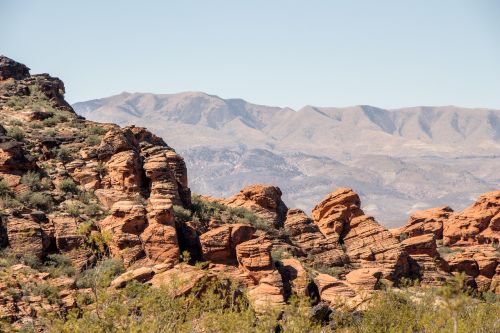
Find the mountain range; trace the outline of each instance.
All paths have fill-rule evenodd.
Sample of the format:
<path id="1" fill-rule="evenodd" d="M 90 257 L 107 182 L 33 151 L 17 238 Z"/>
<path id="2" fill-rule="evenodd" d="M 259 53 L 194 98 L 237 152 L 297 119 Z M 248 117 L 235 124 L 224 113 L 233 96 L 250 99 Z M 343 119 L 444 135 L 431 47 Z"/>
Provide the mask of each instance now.
<path id="1" fill-rule="evenodd" d="M 441 205 L 450 205 L 453 209 L 460 210 L 472 203 L 477 194 L 500 188 L 500 110 L 463 108 L 452 106 L 431 107 L 425 106 L 394 109 L 389 110 L 366 105 L 339 108 L 307 106 L 297 110 L 253 104 L 241 99 L 225 99 L 199 92 L 189 92 L 174 94 L 124 93 L 118 95 L 74 104 L 75 111 L 90 120 L 128 125 L 144 126 L 162 138 L 184 156 L 190 177 L 190 186 L 193 191 L 218 197 L 226 197 L 237 193 L 241 187 L 255 183 L 271 183 L 283 189 L 285 203 L 290 207 L 297 207 L 308 211 L 323 197 L 337 187 L 346 186 L 353 188 L 360 194 L 366 212 L 374 216 L 388 228 L 403 225 L 412 211 Z"/>

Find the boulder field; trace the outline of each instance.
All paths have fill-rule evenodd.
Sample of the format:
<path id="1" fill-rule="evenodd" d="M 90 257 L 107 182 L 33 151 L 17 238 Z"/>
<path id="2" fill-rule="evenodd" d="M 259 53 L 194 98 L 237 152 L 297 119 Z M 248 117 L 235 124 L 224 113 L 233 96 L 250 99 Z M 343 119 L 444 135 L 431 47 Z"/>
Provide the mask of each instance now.
<path id="1" fill-rule="evenodd" d="M 292 294 L 307 296 L 332 307 L 343 306 L 358 310 L 363 308 L 375 290 L 397 286 L 405 279 L 419 280 L 422 285 L 438 286 L 460 271 L 465 274 L 471 287 L 500 294 L 500 191 L 482 194 L 473 205 L 461 212 L 454 212 L 449 206 L 414 212 L 402 228 L 389 230 L 363 212 L 359 196 L 351 188 L 340 188 L 325 196 L 310 213 L 287 207 L 281 198 L 282 192 L 277 186 L 258 184 L 246 187 L 231 198 L 213 198 L 191 195 L 185 161 L 165 141 L 144 128 L 91 122 L 77 116 L 64 98 L 64 83 L 46 74 L 30 75 L 28 67 L 2 56 L 0 62 L 0 190 L 1 206 L 0 241 L 2 260 L 10 256 L 32 257 L 43 262 L 55 255 L 64 256 L 76 272 L 91 268 L 105 257 L 122 261 L 126 271 L 111 282 L 111 288 L 121 288 L 133 279 L 157 287 L 178 280 L 178 294 L 188 293 L 198 284 L 224 275 L 248 290 L 249 300 L 257 312 L 286 303 Z M 74 296 L 78 287 L 71 278 L 65 279 L 19 264 L 1 270 L 22 281 L 14 287 L 22 291 L 27 282 L 63 286 L 59 292 L 62 302 L 51 304 L 41 297 L 11 297 L 3 274 L 0 278 L 0 318 L 19 320 L 39 316 L 53 308 L 76 306 Z"/>

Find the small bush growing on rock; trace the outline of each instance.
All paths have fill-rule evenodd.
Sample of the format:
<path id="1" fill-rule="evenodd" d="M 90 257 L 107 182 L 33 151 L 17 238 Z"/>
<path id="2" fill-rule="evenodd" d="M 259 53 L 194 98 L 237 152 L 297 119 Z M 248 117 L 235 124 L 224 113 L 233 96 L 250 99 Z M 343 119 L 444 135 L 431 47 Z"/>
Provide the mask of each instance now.
<path id="1" fill-rule="evenodd" d="M 16 126 L 9 128 L 7 131 L 7 136 L 8 136 L 18 141 L 23 141 L 25 137 L 25 133 L 23 129 L 17 126 Z"/>
<path id="2" fill-rule="evenodd" d="M 97 135 L 89 135 L 85 140 L 86 143 L 91 146 L 95 146 L 101 143 L 101 137 Z"/>
<path id="3" fill-rule="evenodd" d="M 76 194 L 78 191 L 78 187 L 74 181 L 70 178 L 65 178 L 67 179 L 63 179 L 59 185 L 59 189 L 63 192 L 67 193 L 71 193 Z"/>
<path id="4" fill-rule="evenodd" d="M 107 174 L 107 168 L 105 164 L 101 161 L 99 161 L 96 167 L 96 171 L 99 175 L 101 178 Z"/>
<path id="5" fill-rule="evenodd" d="M 57 125 L 59 123 L 59 119 L 56 117 L 54 116 L 43 120 L 42 122 L 44 127 L 53 127 Z"/>
<path id="6" fill-rule="evenodd" d="M 0 179 L 0 197 L 2 197 L 7 196 L 12 194 L 11 188 L 10 187 L 6 181 L 2 179 Z"/>
<path id="7" fill-rule="evenodd" d="M 59 300 L 59 288 L 46 282 L 42 282 L 35 285 L 35 286 L 31 291 L 34 295 L 41 296 L 48 300 L 50 304 L 54 304 L 58 302 Z"/>
<path id="8" fill-rule="evenodd" d="M 125 271 L 124 266 L 122 261 L 117 259 L 104 259 L 96 264 L 95 267 L 86 270 L 77 275 L 76 283 L 78 288 L 92 288 L 94 289 L 102 287 L 107 287 L 114 278 L 119 275 Z"/>
<path id="9" fill-rule="evenodd" d="M 106 128 L 98 126 L 91 126 L 93 127 L 89 127 L 87 131 L 91 135 L 101 136 L 107 133 L 108 131 Z"/>
<path id="10" fill-rule="evenodd" d="M 286 250 L 278 248 L 279 249 L 273 249 L 271 252 L 271 258 L 272 258 L 274 262 L 278 262 L 282 260 L 283 259 L 290 258 L 291 256 Z"/>
<path id="11" fill-rule="evenodd" d="M 20 208 L 22 205 L 22 203 L 15 198 L 14 198 L 10 195 L 0 196 L 0 201 L 2 205 L 2 208 Z"/>
<path id="12" fill-rule="evenodd" d="M 29 207 L 47 211 L 51 209 L 53 204 L 52 198 L 48 195 L 40 192 L 33 192 L 29 191 L 20 195 L 19 199 L 21 202 Z"/>
<path id="13" fill-rule="evenodd" d="M 46 188 L 47 184 L 46 182 L 42 183 L 40 176 L 37 172 L 31 171 L 29 171 L 23 175 L 21 179 L 21 183 L 28 186 L 29 187 L 31 191 L 39 191 Z"/>
<path id="14" fill-rule="evenodd" d="M 173 207 L 174 215 L 176 218 L 182 221 L 186 222 L 190 220 L 191 218 L 191 212 L 188 210 L 182 207 L 183 206 L 174 205 Z"/>
<path id="15" fill-rule="evenodd" d="M 66 211 L 69 215 L 73 217 L 77 217 L 80 216 L 80 206 L 76 203 L 71 203 L 66 205 Z"/>
<path id="16" fill-rule="evenodd" d="M 73 156 L 71 151 L 68 149 L 64 147 L 61 147 L 55 150 L 55 152 L 57 159 L 63 163 L 67 163 L 73 160 Z"/>
<path id="17" fill-rule="evenodd" d="M 6 103 L 7 106 L 12 108 L 15 110 L 21 110 L 25 108 L 29 101 L 28 99 L 18 96 L 12 96 Z"/>
<path id="18" fill-rule="evenodd" d="M 46 259 L 44 263 L 44 268 L 43 270 L 51 274 L 52 277 L 67 276 L 74 276 L 76 273 L 71 261 L 69 258 L 61 254 L 49 254 Z"/>
<path id="19" fill-rule="evenodd" d="M 97 217 L 101 215 L 102 215 L 103 212 L 101 206 L 95 203 L 91 203 L 87 205 L 86 205 L 84 209 L 85 214 L 91 217 Z"/>

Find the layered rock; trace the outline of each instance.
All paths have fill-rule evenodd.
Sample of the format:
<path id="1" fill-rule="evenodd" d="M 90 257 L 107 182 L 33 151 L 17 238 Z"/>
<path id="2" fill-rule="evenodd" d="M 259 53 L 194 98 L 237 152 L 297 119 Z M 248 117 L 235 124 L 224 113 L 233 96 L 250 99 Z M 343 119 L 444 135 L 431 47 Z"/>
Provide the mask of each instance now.
<path id="1" fill-rule="evenodd" d="M 277 227 L 283 226 L 286 214 L 288 209 L 281 199 L 282 193 L 278 187 L 267 185 L 258 184 L 245 187 L 236 195 L 223 201 L 223 203 L 231 207 L 242 207 L 253 212 L 262 219 L 272 222 Z"/>
<path id="2" fill-rule="evenodd" d="M 325 237 L 320 231 L 318 227 L 302 210 L 296 209 L 289 209 L 286 218 L 284 225 L 285 230 L 293 244 L 302 250 L 302 255 L 311 258 L 307 261 L 313 265 L 342 266 L 349 261 L 339 244 Z"/>
<path id="3" fill-rule="evenodd" d="M 465 245 L 491 243 L 495 242 L 498 244 L 500 241 L 500 191 L 496 191 L 483 194 L 472 206 L 467 208 L 461 213 L 454 214 L 445 222 L 444 226 L 443 235 L 444 245 Z"/>
<path id="4" fill-rule="evenodd" d="M 435 235 L 436 239 L 442 239 L 443 235 L 443 226 L 445 221 L 453 214 L 453 210 L 449 206 L 439 207 L 413 212 L 406 225 L 396 231 L 397 235 L 403 235 L 403 237 L 412 237 L 427 234 L 431 234 Z"/>
<path id="5" fill-rule="evenodd" d="M 349 263 L 354 268 L 377 268 L 382 272 L 383 277 L 392 281 L 396 281 L 408 271 L 407 255 L 397 239 L 386 229 L 377 223 L 373 217 L 365 215 L 361 209 L 359 196 L 350 189 L 346 188 L 341 188 L 327 196 L 314 208 L 312 214 L 314 221 L 325 237 L 336 244 L 342 245 Z"/>
<path id="6" fill-rule="evenodd" d="M 100 227 L 103 233 L 111 239 L 108 245 L 112 255 L 123 259 L 124 263 L 128 266 L 145 255 L 144 249 L 140 237 L 139 237 L 146 227 L 146 211 L 144 207 L 131 201 L 119 201 L 113 205 L 109 216 L 100 222 Z"/>
<path id="7" fill-rule="evenodd" d="M 312 217 L 322 233 L 328 238 L 338 242 L 344 232 L 344 228 L 349 222 L 353 218 L 364 214 L 360 208 L 360 197 L 349 188 L 340 188 L 325 197 L 320 203 L 313 208 L 312 213 Z"/>
<path id="8" fill-rule="evenodd" d="M 211 230 L 201 235 L 200 240 L 203 256 L 204 259 L 211 262 L 222 263 L 234 263 L 236 259 L 236 246 L 251 239 L 255 231 L 255 230 L 252 226 L 243 224 L 235 224 L 233 225 L 225 225 Z"/>

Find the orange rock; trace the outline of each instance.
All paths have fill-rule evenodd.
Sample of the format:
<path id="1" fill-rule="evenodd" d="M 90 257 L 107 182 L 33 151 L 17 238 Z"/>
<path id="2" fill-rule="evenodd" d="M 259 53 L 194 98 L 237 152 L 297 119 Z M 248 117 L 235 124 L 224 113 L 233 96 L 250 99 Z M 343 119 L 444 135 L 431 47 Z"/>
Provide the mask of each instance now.
<path id="1" fill-rule="evenodd" d="M 132 192 L 138 192 L 142 181 L 140 168 L 139 155 L 130 149 L 129 151 L 125 151 L 112 155 L 110 159 L 107 163 L 107 168 L 112 187 L 129 193 Z"/>
<path id="2" fill-rule="evenodd" d="M 212 262 L 225 263 L 230 263 L 235 261 L 236 257 L 236 246 L 239 244 L 251 239 L 255 230 L 251 225 L 235 224 L 233 225 L 224 225 L 211 230 L 205 233 L 200 236 L 200 242 L 204 259 Z"/>
<path id="3" fill-rule="evenodd" d="M 403 246 L 407 253 L 411 255 L 416 254 L 426 254 L 433 257 L 436 253 L 437 245 L 433 233 L 427 233 L 429 234 L 424 234 L 417 236 L 408 238 L 402 241 L 401 244 Z"/>
<path id="4" fill-rule="evenodd" d="M 254 280 L 259 281 L 264 276 L 274 269 L 270 251 L 272 247 L 272 243 L 263 237 L 258 237 L 260 238 L 251 239 L 236 246 L 236 252 L 237 260 L 241 269 L 249 273 L 249 274 Z"/>
<path id="5" fill-rule="evenodd" d="M 6 230 L 10 248 L 15 253 L 24 254 L 31 254 L 41 258 L 44 256 L 43 236 L 42 229 L 39 223 L 38 223 L 28 216 L 25 218 L 7 217 L 6 222 Z"/>
<path id="6" fill-rule="evenodd" d="M 349 188 L 340 188 L 325 197 L 320 203 L 313 208 L 312 215 L 313 219 L 323 234 L 328 238 L 338 241 L 344 229 L 344 227 L 352 218 L 363 214 L 360 208 L 360 200 L 358 195 Z"/>
<path id="7" fill-rule="evenodd" d="M 500 242 L 500 191 L 496 191 L 483 194 L 478 199 L 473 205 L 467 208 L 461 213 L 454 214 L 445 222 L 443 234 L 444 245 L 477 244 Z"/>
<path id="8" fill-rule="evenodd" d="M 253 212 L 261 218 L 269 221 L 276 226 L 283 226 L 284 221 L 287 209 L 288 209 L 281 199 L 282 194 L 281 190 L 277 187 L 269 185 L 258 184 L 249 186 L 242 189 L 239 194 L 223 201 L 223 203 L 231 207 L 243 207 Z"/>
<path id="9" fill-rule="evenodd" d="M 119 201 L 113 205 L 110 215 L 100 222 L 100 227 L 103 232 L 109 234 L 113 240 L 108 244 L 111 254 L 114 256 L 122 257 L 126 266 L 128 266 L 138 259 L 145 255 L 141 240 L 139 236 L 146 227 L 146 212 L 143 206 L 130 201 Z"/>
<path id="10" fill-rule="evenodd" d="M 436 239 L 443 239 L 443 223 L 452 215 L 453 211 L 450 207 L 445 206 L 418 211 L 413 212 L 406 225 L 398 230 L 398 234 L 403 234 L 407 237 L 412 237 L 427 234 L 434 234 Z"/>
<path id="11" fill-rule="evenodd" d="M 339 244 L 325 237 L 320 231 L 318 227 L 302 210 L 296 209 L 288 209 L 284 227 L 291 240 L 292 244 L 300 248 L 305 256 L 309 256 L 308 262 L 313 265 L 341 266 L 347 263 L 348 259 Z"/>
<path id="12" fill-rule="evenodd" d="M 88 245 L 84 236 L 79 231 L 79 224 L 77 218 L 72 217 L 67 214 L 63 214 L 50 217 L 51 222 L 54 226 L 56 245 L 59 251 L 70 259 L 74 267 L 78 270 L 82 270 L 96 259 L 92 251 Z"/>
<path id="13" fill-rule="evenodd" d="M 283 284 L 291 289 L 286 293 L 288 294 L 292 292 L 297 295 L 302 296 L 306 296 L 307 292 L 308 280 L 306 271 L 299 260 L 292 258 L 282 259 L 279 271 L 283 278 L 283 280 L 287 283 Z"/>
<path id="14" fill-rule="evenodd" d="M 285 304 L 283 285 L 282 278 L 278 271 L 274 270 L 261 279 L 259 283 L 256 287 L 250 289 L 248 293 L 249 299 L 254 309 L 258 313 L 264 313 L 270 309 L 275 308 L 281 306 Z"/>

